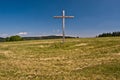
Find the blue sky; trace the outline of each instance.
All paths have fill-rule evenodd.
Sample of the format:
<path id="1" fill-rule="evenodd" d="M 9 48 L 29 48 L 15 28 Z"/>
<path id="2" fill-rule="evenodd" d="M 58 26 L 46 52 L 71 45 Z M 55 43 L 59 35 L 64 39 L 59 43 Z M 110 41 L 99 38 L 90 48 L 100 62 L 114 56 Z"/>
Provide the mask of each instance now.
<path id="1" fill-rule="evenodd" d="M 66 27 L 65 29 L 66 35 L 78 36 L 83 37 L 93 37 L 101 33 L 106 32 L 120 31 L 120 4 L 119 6 L 120 0 L 0 0 L 0 37 L 4 37 L 18 34 L 22 36 L 32 36 L 51 35 L 61 35 L 62 31 L 62 20 L 60 19 L 54 19 L 53 16 L 62 15 L 62 10 L 64 10 L 66 11 L 66 15 L 71 15 L 76 17 L 73 19 L 66 19 Z"/>

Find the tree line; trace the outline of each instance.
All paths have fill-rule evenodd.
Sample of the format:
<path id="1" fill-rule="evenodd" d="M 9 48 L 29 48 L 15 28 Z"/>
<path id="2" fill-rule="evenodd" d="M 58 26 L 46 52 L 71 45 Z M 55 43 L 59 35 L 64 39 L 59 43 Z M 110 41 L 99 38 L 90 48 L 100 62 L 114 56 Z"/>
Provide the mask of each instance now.
<path id="1" fill-rule="evenodd" d="M 5 41 L 9 42 L 10 41 L 22 41 L 23 39 L 21 36 L 17 35 L 13 36 L 7 37 L 6 36 Z"/>
<path id="2" fill-rule="evenodd" d="M 0 37 L 0 42 L 7 42 L 16 41 L 20 41 L 24 40 L 21 36 L 17 35 L 13 35 L 15 36 L 12 36 L 4 38 Z"/>
<path id="3" fill-rule="evenodd" d="M 120 32 L 119 31 L 117 32 L 112 32 L 99 34 L 97 37 L 115 37 L 120 36 Z"/>

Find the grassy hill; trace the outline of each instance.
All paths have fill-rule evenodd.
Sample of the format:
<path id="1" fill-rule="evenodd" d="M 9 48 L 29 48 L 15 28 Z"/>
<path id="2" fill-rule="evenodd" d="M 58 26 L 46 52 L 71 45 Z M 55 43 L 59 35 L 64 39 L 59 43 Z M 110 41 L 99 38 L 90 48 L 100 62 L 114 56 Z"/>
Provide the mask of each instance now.
<path id="1" fill-rule="evenodd" d="M 48 40 L 38 40 L 28 41 L 10 42 L 6 42 L 0 43 L 0 80 L 120 80 L 120 38 L 118 37 L 111 38 L 107 37 L 109 38 L 94 38 L 74 39 L 67 39 L 65 44 L 60 43 L 61 41 L 60 39 Z"/>

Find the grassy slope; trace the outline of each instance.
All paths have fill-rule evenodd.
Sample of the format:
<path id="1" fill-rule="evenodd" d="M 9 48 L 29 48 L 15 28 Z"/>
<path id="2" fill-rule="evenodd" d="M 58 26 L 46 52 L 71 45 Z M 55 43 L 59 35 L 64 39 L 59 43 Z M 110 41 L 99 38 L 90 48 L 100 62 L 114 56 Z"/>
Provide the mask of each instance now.
<path id="1" fill-rule="evenodd" d="M 47 40 L 29 41 L 0 43 L 0 80 L 120 80 L 120 38 L 89 38 L 87 39 L 67 39 L 66 43 L 64 45 L 60 43 L 60 40 Z"/>

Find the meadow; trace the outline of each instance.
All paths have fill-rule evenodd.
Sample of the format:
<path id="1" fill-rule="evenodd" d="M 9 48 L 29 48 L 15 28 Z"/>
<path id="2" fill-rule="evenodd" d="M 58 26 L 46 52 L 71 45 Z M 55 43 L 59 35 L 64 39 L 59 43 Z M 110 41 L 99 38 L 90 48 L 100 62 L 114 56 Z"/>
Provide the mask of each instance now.
<path id="1" fill-rule="evenodd" d="M 0 80 L 120 80 L 120 37 L 107 37 L 105 38 L 90 38 L 70 39 L 66 39 L 66 40 L 65 44 L 61 43 L 61 39 L 37 40 L 24 41 L 12 42 L 1 42 L 0 45 Z"/>

